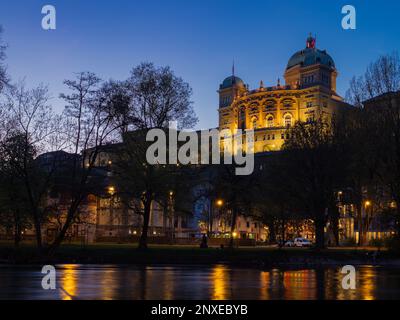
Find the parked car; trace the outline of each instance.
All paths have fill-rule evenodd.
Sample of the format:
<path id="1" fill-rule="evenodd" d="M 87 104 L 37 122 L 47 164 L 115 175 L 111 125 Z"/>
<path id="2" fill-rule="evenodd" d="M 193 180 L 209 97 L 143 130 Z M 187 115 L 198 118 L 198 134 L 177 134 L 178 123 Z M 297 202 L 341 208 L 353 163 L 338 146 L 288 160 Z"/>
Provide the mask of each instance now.
<path id="1" fill-rule="evenodd" d="M 311 247 L 312 243 L 308 239 L 302 238 L 295 238 L 294 241 L 294 246 L 297 247 Z"/>
<path id="2" fill-rule="evenodd" d="M 294 243 L 292 240 L 289 240 L 285 242 L 284 245 L 286 247 L 294 247 L 295 244 Z"/>

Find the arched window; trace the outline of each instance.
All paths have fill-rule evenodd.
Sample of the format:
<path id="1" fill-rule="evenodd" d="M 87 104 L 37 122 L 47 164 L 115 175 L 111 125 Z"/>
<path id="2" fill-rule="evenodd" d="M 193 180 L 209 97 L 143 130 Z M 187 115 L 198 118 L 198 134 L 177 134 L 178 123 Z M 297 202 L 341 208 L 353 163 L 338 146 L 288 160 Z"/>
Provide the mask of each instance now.
<path id="1" fill-rule="evenodd" d="M 274 127 L 274 117 L 272 115 L 268 115 L 266 119 L 266 124 L 267 128 L 271 128 Z"/>
<path id="2" fill-rule="evenodd" d="M 257 119 L 258 118 L 254 117 L 253 116 L 252 120 L 251 124 L 252 122 L 252 127 L 253 129 L 257 129 L 258 126 Z"/>
<path id="3" fill-rule="evenodd" d="M 287 127 L 293 126 L 292 125 L 292 116 L 290 114 L 286 114 L 284 117 L 284 126 Z"/>
<path id="4" fill-rule="evenodd" d="M 243 130 L 245 129 L 246 118 L 245 107 L 242 106 L 242 107 L 239 112 L 239 128 Z"/>

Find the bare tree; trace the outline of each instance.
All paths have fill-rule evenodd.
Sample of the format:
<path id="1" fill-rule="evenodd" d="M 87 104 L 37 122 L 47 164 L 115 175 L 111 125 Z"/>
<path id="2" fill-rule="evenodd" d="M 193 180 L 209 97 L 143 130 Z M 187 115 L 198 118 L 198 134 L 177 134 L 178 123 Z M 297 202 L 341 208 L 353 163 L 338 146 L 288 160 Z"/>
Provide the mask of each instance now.
<path id="1" fill-rule="evenodd" d="M 0 93 L 4 87 L 4 86 L 8 84 L 9 80 L 6 70 L 6 65 L 5 67 L 4 61 L 6 57 L 5 53 L 6 47 L 7 46 L 3 43 L 2 38 L 3 29 L 1 25 L 0 26 Z"/>
<path id="2" fill-rule="evenodd" d="M 49 97 L 47 88 L 42 85 L 33 89 L 27 89 L 24 83 L 22 82 L 8 88 L 1 106 L 4 111 L 4 118 L 2 122 L 2 144 L 5 158 L 14 173 L 22 182 L 29 205 L 29 209 L 35 229 L 37 245 L 40 251 L 42 247 L 42 236 L 41 227 L 43 220 L 45 210 L 43 206 L 43 201 L 46 196 L 50 179 L 50 174 L 43 175 L 34 159 L 37 154 L 47 151 L 57 146 L 54 143 L 54 135 L 59 135 L 59 120 L 53 113 L 51 108 L 48 104 Z M 14 140 L 14 144 L 9 142 Z"/>
<path id="3" fill-rule="evenodd" d="M 64 221 L 54 241 L 49 248 L 49 253 L 52 254 L 62 242 L 68 230 L 72 224 L 78 217 L 83 202 L 89 194 L 96 192 L 96 181 L 93 177 L 93 170 L 98 164 L 98 157 L 101 150 L 105 145 L 114 142 L 118 137 L 119 130 L 124 123 L 116 121 L 116 117 L 115 106 L 111 103 L 114 96 L 114 91 L 111 83 L 103 83 L 95 74 L 88 72 L 81 72 L 76 75 L 76 79 L 72 80 L 66 80 L 64 83 L 71 92 L 68 94 L 61 94 L 61 96 L 67 103 L 63 116 L 68 127 L 67 140 L 69 144 L 69 148 L 72 152 L 73 164 L 68 172 L 68 176 L 64 176 L 62 189 L 69 198 Z"/>
<path id="4" fill-rule="evenodd" d="M 374 97 L 391 92 L 396 92 L 400 90 L 400 60 L 397 52 L 393 52 L 392 54 L 384 55 L 380 56 L 376 61 L 370 64 L 365 72 L 362 76 L 355 76 L 351 79 L 349 88 L 346 94 L 346 100 L 350 103 L 358 107 L 362 107 L 364 102 L 365 101 Z"/>
<path id="5" fill-rule="evenodd" d="M 369 174 L 375 178 L 381 185 L 386 187 L 386 193 L 396 202 L 396 225 L 398 229 L 398 236 L 400 232 L 400 132 L 400 100 L 399 96 L 400 84 L 400 59 L 397 53 L 391 53 L 393 54 L 380 56 L 375 62 L 371 63 L 364 74 L 357 79 L 353 78 L 347 96 L 348 100 L 354 102 L 359 106 L 364 119 L 363 128 L 365 128 L 363 137 L 364 141 L 368 138 L 368 143 L 364 145 L 369 146 L 368 158 L 363 159 L 363 161 L 369 161 L 373 160 Z"/>

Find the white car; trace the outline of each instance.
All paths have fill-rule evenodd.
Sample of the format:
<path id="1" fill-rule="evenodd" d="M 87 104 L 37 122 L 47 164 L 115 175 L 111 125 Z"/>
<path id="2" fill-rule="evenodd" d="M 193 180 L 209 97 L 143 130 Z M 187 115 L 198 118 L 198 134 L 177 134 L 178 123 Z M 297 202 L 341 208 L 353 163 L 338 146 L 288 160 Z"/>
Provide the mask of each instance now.
<path id="1" fill-rule="evenodd" d="M 302 238 L 295 238 L 294 241 L 294 246 L 297 247 L 311 247 L 312 243 L 308 239 Z"/>
<path id="2" fill-rule="evenodd" d="M 294 246 L 294 242 L 291 240 L 289 240 L 285 242 L 284 245 L 286 247 L 293 247 Z"/>

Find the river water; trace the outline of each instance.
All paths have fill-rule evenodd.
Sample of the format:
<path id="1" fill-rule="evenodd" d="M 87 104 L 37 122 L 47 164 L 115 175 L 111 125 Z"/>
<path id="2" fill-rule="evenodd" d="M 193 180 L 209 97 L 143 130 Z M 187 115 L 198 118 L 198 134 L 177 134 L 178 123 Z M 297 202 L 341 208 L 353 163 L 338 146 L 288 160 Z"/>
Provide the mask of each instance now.
<path id="1" fill-rule="evenodd" d="M 344 299 L 372 300 L 377 299 L 400 299 L 400 269 L 395 269 L 367 266 L 357 267 L 356 290 L 343 290 L 342 285 L 343 275 L 340 268 L 288 270 L 276 269 L 266 270 L 238 268 L 223 265 L 207 266 L 178 266 L 174 265 L 152 266 L 90 265 L 66 264 L 56 266 L 56 273 L 57 285 L 55 290 L 43 290 L 41 284 L 42 279 L 41 268 L 36 266 L 0 266 L 0 300 L 17 299 L 122 299 L 126 300 L 149 299 L 207 299 L 227 300 L 231 299 L 246 300 L 270 300 L 283 299 L 287 300 Z"/>

